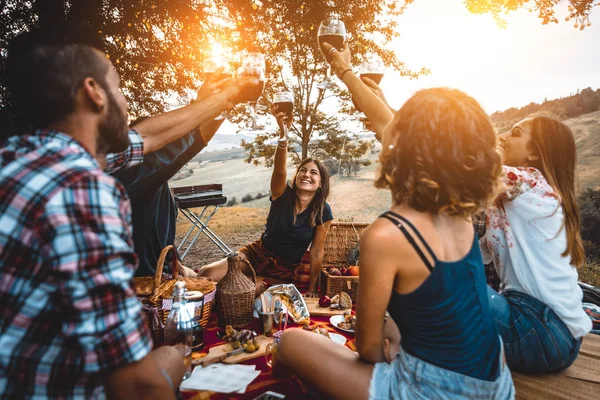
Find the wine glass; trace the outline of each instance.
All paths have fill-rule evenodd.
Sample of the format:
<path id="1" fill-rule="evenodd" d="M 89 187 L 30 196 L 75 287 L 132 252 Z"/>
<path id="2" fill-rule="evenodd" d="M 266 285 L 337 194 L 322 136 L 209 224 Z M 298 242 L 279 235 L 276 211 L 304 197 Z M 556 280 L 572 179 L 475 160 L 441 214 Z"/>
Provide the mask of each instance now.
<path id="1" fill-rule="evenodd" d="M 286 91 L 276 92 L 273 98 L 273 105 L 277 106 L 277 112 L 285 112 L 287 115 L 289 121 L 291 121 L 294 105 L 294 97 L 293 92 Z M 288 132 L 288 127 L 286 123 L 284 123 L 283 126 L 285 137 L 287 140 Z"/>
<path id="2" fill-rule="evenodd" d="M 256 104 L 263 91 L 265 83 L 265 61 L 264 54 L 260 53 L 248 53 L 243 56 L 241 61 L 242 65 L 238 71 L 240 77 L 253 77 L 258 79 L 259 83 L 257 85 L 246 87 L 240 92 L 240 98 L 239 102 L 247 102 L 250 106 L 252 117 L 252 125 L 251 130 L 262 130 L 264 127 L 258 125 L 256 119 Z"/>
<path id="3" fill-rule="evenodd" d="M 318 42 L 322 53 L 328 62 L 329 64 L 331 61 L 331 56 L 330 52 L 325 51 L 323 47 L 323 43 L 327 42 L 339 51 L 343 50 L 346 39 L 346 30 L 345 25 L 341 20 L 335 19 L 326 19 L 321 22 L 318 31 Z M 330 80 L 331 72 L 331 67 L 329 65 L 326 80 L 317 85 L 318 89 L 324 90 L 330 87 L 332 84 Z"/>
<path id="4" fill-rule="evenodd" d="M 376 55 L 371 55 L 366 61 L 361 64 L 359 72 L 361 80 L 366 77 L 372 80 L 379 85 L 384 75 L 385 71 L 385 66 L 383 62 L 380 57 Z M 360 113 L 359 116 L 361 121 L 366 121 L 366 117 L 353 97 L 352 101 L 355 108 Z"/>
<path id="5" fill-rule="evenodd" d="M 223 76 L 222 80 L 223 79 L 232 77 L 231 68 L 229 61 L 226 57 L 220 56 L 210 56 L 205 59 L 203 63 L 203 69 L 206 81 L 220 68 L 223 68 L 222 72 L 219 74 Z M 220 115 L 215 118 L 215 120 L 222 120 L 226 119 L 230 116 L 227 111 L 223 111 Z"/>

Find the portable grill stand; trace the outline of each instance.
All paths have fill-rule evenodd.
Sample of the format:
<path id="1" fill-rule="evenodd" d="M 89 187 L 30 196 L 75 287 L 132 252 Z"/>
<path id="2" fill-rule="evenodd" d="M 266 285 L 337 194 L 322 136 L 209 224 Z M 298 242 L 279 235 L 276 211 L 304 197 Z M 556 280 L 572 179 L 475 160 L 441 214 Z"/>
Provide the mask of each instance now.
<path id="1" fill-rule="evenodd" d="M 178 246 L 177 250 L 183 260 L 189 251 L 196 242 L 201 234 L 204 233 L 224 254 L 228 254 L 232 252 L 230 248 L 208 227 L 209 222 L 221 205 L 227 203 L 227 198 L 222 195 L 222 185 L 202 185 L 177 188 L 173 189 L 174 198 L 178 208 L 182 213 L 192 224 L 190 228 Z M 198 230 L 188 244 L 183 253 L 179 251 L 184 248 L 195 229 L 199 229 Z M 193 212 L 192 208 L 202 208 L 202 210 L 198 215 Z M 211 206 L 215 207 L 210 210 Z"/>

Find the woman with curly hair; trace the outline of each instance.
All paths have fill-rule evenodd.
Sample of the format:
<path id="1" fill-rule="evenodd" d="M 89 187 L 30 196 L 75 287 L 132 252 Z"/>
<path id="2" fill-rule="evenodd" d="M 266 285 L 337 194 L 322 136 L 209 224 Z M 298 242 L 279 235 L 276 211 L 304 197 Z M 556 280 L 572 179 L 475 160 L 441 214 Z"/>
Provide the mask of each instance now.
<path id="1" fill-rule="evenodd" d="M 494 264 L 505 290 L 502 296 L 490 289 L 490 307 L 505 345 L 507 362 L 512 369 L 532 373 L 554 372 L 562 370 L 571 365 L 577 357 L 583 336 L 591 330 L 592 323 L 582 308 L 582 291 L 578 285 L 577 268 L 586 261 L 580 234 L 580 216 L 576 198 L 575 183 L 576 149 L 573 134 L 565 124 L 552 116 L 534 115 L 518 123 L 509 131 L 499 136 L 498 148 L 504 165 L 504 188 L 493 205 L 486 212 L 486 233 L 481 242 L 484 253 Z"/>
<path id="2" fill-rule="evenodd" d="M 282 336 L 274 368 L 275 374 L 290 370 L 328 398 L 347 399 L 481 398 L 505 399 L 514 397 L 514 389 L 509 371 L 502 359 L 502 344 L 488 307 L 487 289 L 481 255 L 471 216 L 488 205 L 497 189 L 501 172 L 500 158 L 495 149 L 495 132 L 486 114 L 474 99 L 455 89 L 430 89 L 418 92 L 397 112 L 381 133 L 383 149 L 380 154 L 381 170 L 375 186 L 390 189 L 393 205 L 362 234 L 360 246 L 361 263 L 355 325 L 357 354 L 344 347 L 333 344 L 323 336 L 296 329 L 286 330 Z M 376 129 L 384 125 L 388 110 L 372 113 L 367 103 L 384 104 L 367 88 L 356 90 L 363 83 L 347 69 L 348 49 L 333 55 L 333 71 L 344 81 L 371 121 Z M 391 320 L 386 321 L 386 310 L 399 329 L 400 339 Z"/>

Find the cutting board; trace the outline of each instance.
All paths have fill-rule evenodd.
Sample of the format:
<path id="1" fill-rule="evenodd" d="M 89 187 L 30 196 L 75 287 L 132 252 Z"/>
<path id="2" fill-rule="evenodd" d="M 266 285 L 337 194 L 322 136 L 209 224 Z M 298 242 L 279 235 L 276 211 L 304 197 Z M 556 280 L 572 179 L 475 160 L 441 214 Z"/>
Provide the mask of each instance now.
<path id="1" fill-rule="evenodd" d="M 308 309 L 311 316 L 324 316 L 343 315 L 345 310 L 331 309 L 328 307 L 320 307 L 318 303 L 319 303 L 319 298 L 304 298 L 304 299 L 307 305 Z"/>
<path id="2" fill-rule="evenodd" d="M 267 344 L 272 343 L 274 340 L 263 335 L 260 335 L 255 338 L 256 343 L 260 344 L 260 349 L 252 353 L 243 352 L 243 353 L 226 358 L 222 363 L 229 364 L 235 364 L 259 357 L 264 356 Z M 226 343 L 226 344 L 215 346 L 209 349 L 209 352 L 206 356 L 196 360 L 192 359 L 192 364 L 195 365 L 201 360 L 209 360 L 220 356 L 233 350 L 233 343 Z"/>

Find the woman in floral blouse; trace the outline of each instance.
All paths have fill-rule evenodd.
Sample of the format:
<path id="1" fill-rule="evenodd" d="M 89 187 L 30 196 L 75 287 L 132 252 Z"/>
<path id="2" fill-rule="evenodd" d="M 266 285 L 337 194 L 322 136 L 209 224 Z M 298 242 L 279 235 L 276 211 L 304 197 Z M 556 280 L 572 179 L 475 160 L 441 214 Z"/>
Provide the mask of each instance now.
<path id="1" fill-rule="evenodd" d="M 591 330 L 591 321 L 582 309 L 582 292 L 578 285 L 577 267 L 586 262 L 580 234 L 580 216 L 575 193 L 575 176 L 576 154 L 574 138 L 570 128 L 553 117 L 540 115 L 524 119 L 507 132 L 499 136 L 498 149 L 502 156 L 505 174 L 505 186 L 493 206 L 486 211 L 486 234 L 481 240 L 485 262 L 493 261 L 505 290 L 501 296 L 490 288 L 490 307 L 505 344 L 506 358 L 511 369 L 534 373 L 560 371 L 570 366 L 578 355 L 582 337 Z"/>

